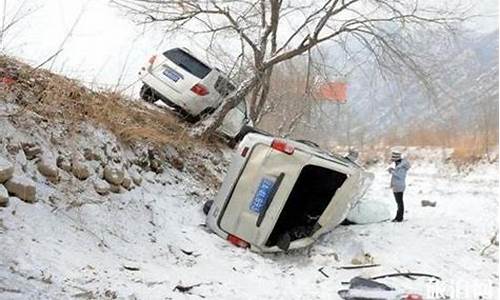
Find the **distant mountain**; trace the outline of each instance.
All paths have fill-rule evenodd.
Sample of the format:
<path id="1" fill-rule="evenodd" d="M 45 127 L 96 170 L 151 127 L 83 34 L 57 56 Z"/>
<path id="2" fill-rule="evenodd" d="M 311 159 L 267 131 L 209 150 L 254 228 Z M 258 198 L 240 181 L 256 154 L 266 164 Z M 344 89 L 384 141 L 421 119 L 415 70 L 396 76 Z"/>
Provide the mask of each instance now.
<path id="1" fill-rule="evenodd" d="M 492 32 L 484 35 L 477 38 L 475 43 L 471 47 L 476 54 L 478 59 L 481 63 L 481 65 L 487 66 L 489 64 L 494 61 L 498 62 L 498 56 L 499 36 L 499 32 L 500 31 L 496 30 Z"/>
<path id="2" fill-rule="evenodd" d="M 458 130 L 473 127 L 480 114 L 485 110 L 498 116 L 498 30 L 487 34 L 476 35 L 469 33 L 458 36 L 453 44 L 432 36 L 422 37 L 422 44 L 414 51 L 422 51 L 421 67 L 427 72 L 425 78 L 430 85 L 423 83 L 420 77 L 409 71 L 405 73 L 386 75 L 385 79 L 376 70 L 374 64 L 352 74 L 349 80 L 349 103 L 339 108 L 338 118 L 342 119 L 349 115 L 349 126 L 338 126 L 338 132 L 334 135 L 340 143 L 345 143 L 348 136 L 352 142 L 353 137 L 374 141 L 390 133 L 399 132 L 400 134 L 418 124 L 422 126 L 435 126 L 445 128 L 453 126 Z M 349 135 L 344 132 L 350 130 Z"/>

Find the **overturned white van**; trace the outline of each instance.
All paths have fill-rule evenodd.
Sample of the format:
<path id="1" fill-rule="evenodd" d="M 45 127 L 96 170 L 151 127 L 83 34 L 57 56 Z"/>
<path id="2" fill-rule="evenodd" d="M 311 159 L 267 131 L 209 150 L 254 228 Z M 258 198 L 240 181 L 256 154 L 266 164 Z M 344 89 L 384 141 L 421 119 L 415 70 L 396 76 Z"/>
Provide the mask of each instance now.
<path id="1" fill-rule="evenodd" d="M 286 139 L 280 139 L 260 134 L 251 133 L 246 136 L 239 145 L 225 179 L 207 215 L 207 226 L 217 234 L 238 246 L 247 247 L 256 252 L 274 252 L 300 248 L 312 244 L 320 235 L 330 231 L 344 220 L 352 204 L 360 199 L 372 181 L 373 175 L 351 160 L 325 152 L 313 144 Z"/>

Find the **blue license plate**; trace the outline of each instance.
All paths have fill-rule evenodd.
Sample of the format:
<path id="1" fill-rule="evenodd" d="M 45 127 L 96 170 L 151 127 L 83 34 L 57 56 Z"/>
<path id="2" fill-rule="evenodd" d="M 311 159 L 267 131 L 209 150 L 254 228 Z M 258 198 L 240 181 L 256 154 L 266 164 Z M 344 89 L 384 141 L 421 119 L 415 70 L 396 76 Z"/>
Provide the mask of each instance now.
<path id="1" fill-rule="evenodd" d="M 180 79 L 183 78 L 182 75 L 181 75 L 174 70 L 168 67 L 163 71 L 163 73 L 164 75 L 173 81 L 176 82 Z"/>
<path id="2" fill-rule="evenodd" d="M 265 208 L 269 200 L 269 196 L 276 180 L 275 178 L 264 177 L 261 181 L 252 201 L 250 205 L 250 210 L 256 213 L 260 214 Z"/>

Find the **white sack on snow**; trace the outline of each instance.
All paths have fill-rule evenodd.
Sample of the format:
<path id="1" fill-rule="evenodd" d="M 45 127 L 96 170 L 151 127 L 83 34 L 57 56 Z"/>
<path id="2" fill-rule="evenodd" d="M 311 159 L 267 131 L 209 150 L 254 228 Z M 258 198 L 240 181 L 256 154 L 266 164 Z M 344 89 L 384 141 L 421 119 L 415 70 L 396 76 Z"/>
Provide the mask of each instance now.
<path id="1" fill-rule="evenodd" d="M 381 222 L 386 221 L 391 219 L 391 212 L 388 205 L 384 202 L 373 200 L 361 200 L 351 209 L 347 216 L 348 220 L 357 224 L 364 224 Z"/>

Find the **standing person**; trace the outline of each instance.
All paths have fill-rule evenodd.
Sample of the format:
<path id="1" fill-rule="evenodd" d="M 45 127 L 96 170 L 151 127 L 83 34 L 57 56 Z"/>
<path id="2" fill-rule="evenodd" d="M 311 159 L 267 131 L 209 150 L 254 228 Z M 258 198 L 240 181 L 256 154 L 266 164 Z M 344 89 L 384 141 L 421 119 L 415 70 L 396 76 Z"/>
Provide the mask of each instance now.
<path id="1" fill-rule="evenodd" d="M 408 169 L 410 169 L 410 164 L 407 160 L 402 158 L 401 151 L 393 150 L 391 154 L 391 161 L 394 162 L 395 166 L 388 169 L 389 173 L 392 174 L 391 179 L 391 183 L 390 185 L 393 191 L 394 195 L 397 205 L 397 212 L 396 216 L 392 222 L 402 222 L 403 220 L 404 209 L 403 196 L 404 191 L 406 186 L 405 182 Z"/>

